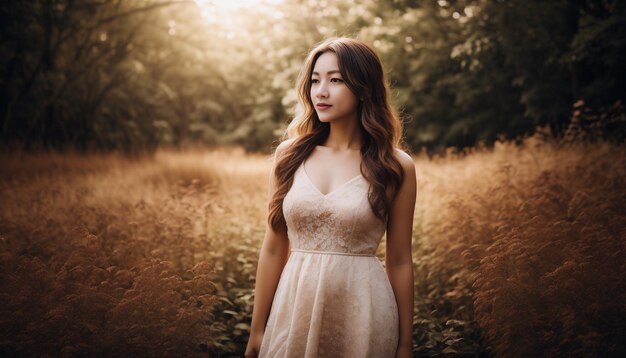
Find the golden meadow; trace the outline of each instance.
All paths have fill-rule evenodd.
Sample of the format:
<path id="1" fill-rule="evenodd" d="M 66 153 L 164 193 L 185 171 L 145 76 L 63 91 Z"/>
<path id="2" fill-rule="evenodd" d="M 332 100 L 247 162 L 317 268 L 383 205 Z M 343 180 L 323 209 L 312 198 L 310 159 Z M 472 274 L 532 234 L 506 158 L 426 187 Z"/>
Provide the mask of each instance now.
<path id="1" fill-rule="evenodd" d="M 173 152 L 161 150 L 151 156 L 133 159 L 114 154 L 100 155 L 56 154 L 0 155 L 0 293 L 0 356 L 65 355 L 96 356 L 236 356 L 243 353 L 248 334 L 258 253 L 265 230 L 269 155 L 247 154 L 235 147 L 205 151 Z M 625 354 L 626 246 L 626 152 L 623 145 L 605 143 L 559 142 L 532 137 L 519 146 L 498 141 L 493 149 L 480 148 L 429 158 L 424 153 L 414 155 L 419 180 L 414 226 L 413 252 L 415 276 L 414 356 L 456 355 L 509 357 L 614 356 Z M 384 239 L 377 255 L 384 257 Z"/>

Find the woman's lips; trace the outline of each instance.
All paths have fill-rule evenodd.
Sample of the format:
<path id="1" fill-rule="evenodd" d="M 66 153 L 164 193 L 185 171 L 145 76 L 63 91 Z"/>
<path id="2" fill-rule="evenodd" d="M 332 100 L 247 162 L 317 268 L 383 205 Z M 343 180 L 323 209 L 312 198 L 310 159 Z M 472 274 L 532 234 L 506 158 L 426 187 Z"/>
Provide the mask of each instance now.
<path id="1" fill-rule="evenodd" d="M 325 104 L 317 104 L 316 107 L 320 110 L 324 110 L 331 107 L 331 105 Z"/>

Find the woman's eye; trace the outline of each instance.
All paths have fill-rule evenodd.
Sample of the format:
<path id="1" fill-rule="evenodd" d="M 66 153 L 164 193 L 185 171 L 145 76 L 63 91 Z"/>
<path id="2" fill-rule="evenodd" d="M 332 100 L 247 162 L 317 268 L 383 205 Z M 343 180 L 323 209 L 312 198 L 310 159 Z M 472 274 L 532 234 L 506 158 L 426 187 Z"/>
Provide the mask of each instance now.
<path id="1" fill-rule="evenodd" d="M 316 79 L 311 79 L 311 81 L 310 79 L 311 83 L 315 83 L 320 82 Z"/>
<path id="2" fill-rule="evenodd" d="M 334 80 L 337 82 L 343 82 L 342 79 L 337 78 L 333 78 L 332 77 L 331 82 Z"/>

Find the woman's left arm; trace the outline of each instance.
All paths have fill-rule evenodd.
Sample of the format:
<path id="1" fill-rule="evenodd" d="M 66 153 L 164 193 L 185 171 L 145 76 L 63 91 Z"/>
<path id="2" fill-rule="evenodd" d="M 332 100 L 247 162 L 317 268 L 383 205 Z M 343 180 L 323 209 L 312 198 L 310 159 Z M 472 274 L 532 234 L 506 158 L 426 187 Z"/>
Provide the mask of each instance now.
<path id="1" fill-rule="evenodd" d="M 404 178 L 398 193 L 391 205 L 387 227 L 387 238 L 385 262 L 386 271 L 394 292 L 397 303 L 399 316 L 399 339 L 396 358 L 411 357 L 414 301 L 414 284 L 412 254 L 412 235 L 413 221 L 417 192 L 415 165 L 412 158 L 405 152 L 398 150 L 398 158 L 404 170 Z"/>

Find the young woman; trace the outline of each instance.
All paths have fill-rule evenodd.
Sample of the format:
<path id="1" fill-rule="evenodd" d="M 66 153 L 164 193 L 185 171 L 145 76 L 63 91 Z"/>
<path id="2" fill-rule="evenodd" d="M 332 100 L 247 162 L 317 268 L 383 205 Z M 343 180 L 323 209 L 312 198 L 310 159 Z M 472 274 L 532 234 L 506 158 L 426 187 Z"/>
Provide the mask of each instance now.
<path id="1" fill-rule="evenodd" d="M 402 138 L 402 123 L 388 101 L 388 89 L 379 57 L 368 45 L 355 39 L 333 38 L 320 43 L 309 54 L 297 82 L 299 110 L 276 149 L 270 177 L 270 195 L 268 223 L 258 262 L 251 330 L 245 357 L 411 357 L 413 302 L 412 227 L 417 188 L 413 159 L 399 147 Z M 385 231 L 386 241 L 385 265 L 374 255 Z"/>

